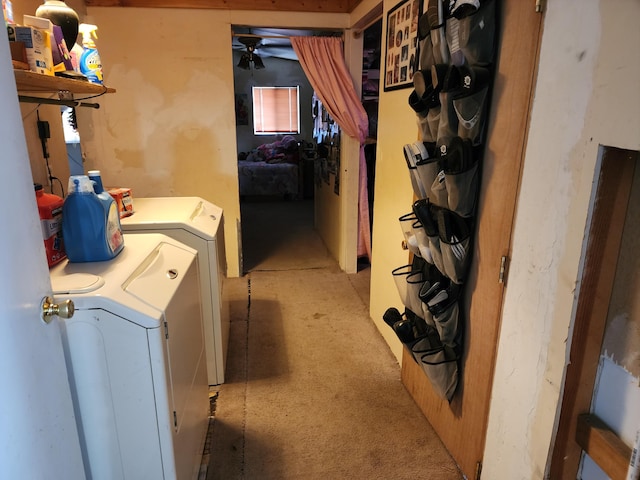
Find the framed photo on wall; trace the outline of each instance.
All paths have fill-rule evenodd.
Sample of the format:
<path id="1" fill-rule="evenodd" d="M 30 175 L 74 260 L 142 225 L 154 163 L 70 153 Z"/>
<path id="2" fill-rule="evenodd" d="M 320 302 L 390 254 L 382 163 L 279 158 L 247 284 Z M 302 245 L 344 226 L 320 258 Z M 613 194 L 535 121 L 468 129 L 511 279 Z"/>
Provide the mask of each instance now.
<path id="1" fill-rule="evenodd" d="M 422 11 L 422 0 L 403 0 L 389 11 L 387 15 L 386 50 L 384 85 L 384 91 L 407 88 L 413 85 L 413 75 L 418 65 L 418 21 Z"/>

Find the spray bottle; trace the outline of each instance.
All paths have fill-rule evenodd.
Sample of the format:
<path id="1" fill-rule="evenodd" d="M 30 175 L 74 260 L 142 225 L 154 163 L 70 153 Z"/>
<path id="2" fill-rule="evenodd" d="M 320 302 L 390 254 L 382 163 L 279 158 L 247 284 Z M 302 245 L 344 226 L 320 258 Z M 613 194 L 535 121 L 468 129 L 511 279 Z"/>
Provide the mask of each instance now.
<path id="1" fill-rule="evenodd" d="M 83 52 L 80 58 L 79 64 L 80 72 L 85 75 L 90 82 L 99 84 L 103 84 L 103 77 L 101 61 L 94 39 L 97 39 L 97 26 L 95 25 L 83 23 L 79 25 L 79 31 L 83 37 Z"/>

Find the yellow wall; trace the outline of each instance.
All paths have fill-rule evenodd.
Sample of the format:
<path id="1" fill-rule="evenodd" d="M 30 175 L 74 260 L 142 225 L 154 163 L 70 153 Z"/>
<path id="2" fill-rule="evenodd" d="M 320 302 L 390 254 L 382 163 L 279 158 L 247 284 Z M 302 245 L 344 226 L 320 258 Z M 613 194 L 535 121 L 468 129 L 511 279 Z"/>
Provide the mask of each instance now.
<path id="1" fill-rule="evenodd" d="M 375 186 L 374 219 L 373 223 L 370 315 L 400 363 L 403 346 L 392 331 L 382 320 L 382 316 L 387 308 L 396 307 L 402 312 L 404 308 L 399 297 L 391 272 L 394 268 L 407 264 L 409 257 L 408 252 L 401 247 L 403 237 L 398 220 L 400 216 L 411 211 L 413 192 L 403 152 L 403 145 L 418 140 L 418 132 L 415 114 L 408 104 L 408 99 L 411 89 L 405 89 L 385 92 L 380 88 Z M 386 31 L 386 12 L 396 5 L 396 1 L 384 1 L 383 36 Z M 386 53 L 383 46 L 381 58 L 384 60 Z M 384 67 L 381 63 L 381 80 L 383 77 Z"/>
<path id="2" fill-rule="evenodd" d="M 344 27 L 349 19 L 347 15 L 291 14 L 205 10 L 113 8 L 88 8 L 87 22 L 98 24 L 98 47 L 102 60 L 106 84 L 118 90 L 101 101 L 103 108 L 100 112 L 92 112 L 91 128 L 80 131 L 87 159 L 86 168 L 99 168 L 107 184 L 132 187 L 135 196 L 200 196 L 223 208 L 225 216 L 228 274 L 233 277 L 240 274 L 238 225 L 240 218 L 236 163 L 236 145 L 231 37 L 231 24 L 266 26 Z"/>
<path id="3" fill-rule="evenodd" d="M 100 98 L 101 110 L 78 109 L 79 128 L 86 160 L 85 169 L 100 169 L 106 184 L 131 187 L 135 197 L 192 195 L 204 197 L 225 210 L 228 275 L 240 275 L 238 222 L 240 218 L 237 184 L 231 24 L 279 27 L 346 28 L 355 24 L 377 5 L 377 0 L 365 0 L 352 15 L 202 10 L 116 8 L 87 8 L 79 2 L 68 2 L 81 16 L 81 20 L 98 25 L 98 47 L 104 67 L 105 83 L 118 91 Z M 401 235 L 397 220 L 411 202 L 410 186 L 402 155 L 402 145 L 414 140 L 415 125 L 406 103 L 407 90 L 381 94 L 379 124 L 378 162 L 372 279 L 372 316 L 398 356 L 401 346 L 381 322 L 382 313 L 388 306 L 400 304 L 389 270 L 406 261 L 406 253 L 400 249 Z M 341 196 L 333 194 L 333 185 L 322 185 L 316 199 L 316 225 L 330 251 L 346 271 L 355 271 L 358 144 L 344 135 L 341 150 Z M 362 39 L 348 31 L 345 35 L 346 59 L 356 82 L 361 73 Z M 52 138 L 51 148 L 58 152 L 55 173 L 66 184 L 68 173 L 64 148 L 56 138 Z M 40 1 L 23 0 L 14 2 L 15 17 L 34 13 Z M 35 137 L 28 144 L 35 172 L 43 172 L 39 143 Z M 57 116 L 57 107 L 43 107 L 51 119 Z M 25 130 L 34 130 L 36 126 L 25 121 Z M 52 129 L 60 128 L 52 121 Z"/>
<path id="4" fill-rule="evenodd" d="M 132 187 L 134 197 L 195 195 L 203 197 L 225 210 L 228 275 L 240 275 L 238 222 L 240 218 L 237 184 L 231 24 L 279 27 L 344 28 L 355 25 L 378 4 L 377 0 L 364 0 L 352 15 L 202 10 L 116 8 L 87 8 L 81 2 L 67 2 L 81 15 L 81 21 L 98 24 L 98 46 L 104 67 L 105 83 L 118 91 L 100 98 L 101 110 L 78 109 L 79 128 L 86 160 L 85 169 L 100 169 L 106 184 Z M 396 220 L 411 204 L 411 189 L 402 154 L 402 145 L 415 140 L 416 126 L 406 103 L 407 90 L 381 93 L 379 119 L 378 162 L 373 248 L 371 315 L 399 358 L 401 350 L 398 341 L 381 321 L 385 308 L 401 305 L 390 274 L 391 269 L 407 262 L 407 253 L 399 248 L 402 237 Z M 357 143 L 344 135 L 341 152 L 341 197 L 333 194 L 333 185 L 322 185 L 316 199 L 316 225 L 329 249 L 345 271 L 355 271 L 355 255 L 357 192 Z M 41 115 L 51 120 L 53 135 L 50 143 L 55 174 L 66 184 L 68 169 L 56 122 L 58 107 L 40 107 Z M 35 131 L 34 109 L 24 105 L 25 131 L 31 131 L 29 150 L 35 177 L 45 179 L 40 147 Z M 349 31 L 345 33 L 346 59 L 356 81 L 360 75 L 362 48 L 361 38 Z M 40 1 L 15 0 L 16 19 L 34 13 Z"/>
<path id="5" fill-rule="evenodd" d="M 82 2 L 71 0 L 69 4 L 78 12 L 82 21 L 98 25 L 98 47 L 103 65 L 105 83 L 118 91 L 100 98 L 101 110 L 78 109 L 79 128 L 83 151 L 86 157 L 85 170 L 100 169 L 106 185 L 132 187 L 134 198 L 152 196 L 201 196 L 224 209 L 228 276 L 238 276 L 241 272 L 239 228 L 240 216 L 236 164 L 237 155 L 233 87 L 233 65 L 231 42 L 231 24 L 274 27 L 325 28 L 347 29 L 353 20 L 348 14 L 318 14 L 247 11 L 117 8 L 86 8 Z M 344 270 L 355 271 L 356 196 L 348 189 L 357 185 L 357 146 L 348 138 L 343 142 L 341 166 L 341 196 L 327 195 L 326 202 L 317 204 L 318 227 L 325 242 Z M 68 172 L 63 140 L 52 137 L 51 148 L 59 153 L 53 160 L 54 174 L 61 178 L 66 188 Z M 29 143 L 33 172 L 44 172 L 37 138 L 31 135 Z M 16 19 L 21 19 L 23 13 L 33 14 L 40 2 L 29 0 L 15 0 Z M 57 107 L 40 107 L 41 115 L 57 119 Z M 356 40 L 354 52 L 347 52 L 347 60 L 362 56 Z M 23 106 L 23 115 L 26 119 L 35 110 Z M 34 130 L 34 126 L 25 119 L 25 131 Z M 348 37 L 345 43 L 352 48 Z"/>

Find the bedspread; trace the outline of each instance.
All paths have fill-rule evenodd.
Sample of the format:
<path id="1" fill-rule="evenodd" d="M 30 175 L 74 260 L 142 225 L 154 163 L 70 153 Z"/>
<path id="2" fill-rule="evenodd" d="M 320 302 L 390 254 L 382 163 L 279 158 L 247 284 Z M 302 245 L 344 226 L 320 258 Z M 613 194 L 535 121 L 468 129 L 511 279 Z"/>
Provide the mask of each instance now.
<path id="1" fill-rule="evenodd" d="M 300 190 L 298 165 L 287 163 L 269 163 L 261 161 L 238 161 L 239 191 L 241 195 L 273 195 L 298 197 Z"/>

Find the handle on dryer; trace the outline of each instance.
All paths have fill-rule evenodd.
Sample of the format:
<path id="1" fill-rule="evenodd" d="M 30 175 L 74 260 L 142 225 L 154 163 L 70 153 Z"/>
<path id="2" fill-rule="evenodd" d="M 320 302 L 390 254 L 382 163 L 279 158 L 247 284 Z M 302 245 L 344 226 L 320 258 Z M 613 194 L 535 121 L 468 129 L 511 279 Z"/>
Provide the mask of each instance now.
<path id="1" fill-rule="evenodd" d="M 68 299 L 58 304 L 54 303 L 53 297 L 47 296 L 42 300 L 42 312 L 41 317 L 44 322 L 48 324 L 52 321 L 54 316 L 58 316 L 67 319 L 73 317 L 75 310 L 75 306 L 72 300 Z"/>

